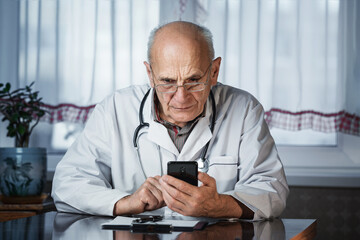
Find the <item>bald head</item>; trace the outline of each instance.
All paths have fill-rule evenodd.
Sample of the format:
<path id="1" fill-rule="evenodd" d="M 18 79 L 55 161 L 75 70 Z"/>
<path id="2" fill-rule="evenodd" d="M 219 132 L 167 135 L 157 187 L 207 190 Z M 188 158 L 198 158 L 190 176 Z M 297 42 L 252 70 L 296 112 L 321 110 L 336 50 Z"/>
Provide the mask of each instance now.
<path id="1" fill-rule="evenodd" d="M 193 45 L 200 50 L 205 51 L 203 54 L 207 55 L 208 60 L 211 61 L 214 57 L 214 51 L 211 32 L 206 28 L 195 24 L 190 22 L 176 21 L 161 26 L 154 29 L 151 33 L 149 37 L 148 46 L 148 50 L 147 54 L 149 63 L 153 62 L 154 53 L 154 49 L 162 48 L 167 44 L 177 44 L 181 49 L 181 45 L 186 42 Z"/>

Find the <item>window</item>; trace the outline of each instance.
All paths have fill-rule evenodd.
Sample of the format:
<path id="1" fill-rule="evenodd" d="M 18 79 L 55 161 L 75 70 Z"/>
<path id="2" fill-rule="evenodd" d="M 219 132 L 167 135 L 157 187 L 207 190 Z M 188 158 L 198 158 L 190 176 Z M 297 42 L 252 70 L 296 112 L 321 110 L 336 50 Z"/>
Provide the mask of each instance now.
<path id="1" fill-rule="evenodd" d="M 273 108 L 294 112 L 309 110 L 321 113 L 338 113 L 346 107 L 347 97 L 345 92 L 349 92 L 344 72 L 348 72 L 349 63 L 345 67 L 343 63 L 346 58 L 344 46 L 351 46 L 351 40 L 356 35 L 354 17 L 360 5 L 353 1 L 327 0 L 280 0 L 258 1 L 249 0 L 207 1 L 162 1 L 158 0 L 118 1 L 66 1 L 9 1 L 1 2 L 2 15 L 1 34 L 10 38 L 0 40 L 2 56 L 0 71 L 2 79 L 14 79 L 13 85 L 23 85 L 35 80 L 37 88 L 48 104 L 70 103 L 80 106 L 89 106 L 98 102 L 116 89 L 135 84 L 147 83 L 147 79 L 143 62 L 146 58 L 146 44 L 150 30 L 161 22 L 181 19 L 195 22 L 205 25 L 213 32 L 216 55 L 222 57 L 222 66 L 219 81 L 247 90 L 257 97 L 269 113 Z M 31 145 L 47 146 L 50 152 L 65 151 L 84 126 L 80 123 L 67 123 L 61 122 L 54 124 L 43 123 L 35 130 Z M 335 146 L 338 138 L 335 126 L 332 133 L 321 132 L 310 129 L 299 131 L 290 131 L 275 124 L 271 131 L 278 144 L 290 145 Z M 18 67 L 12 70 L 6 67 L 7 58 L 2 57 L 19 55 L 14 61 Z M 10 48 L 11 42 L 19 42 L 19 50 Z M 11 29 L 19 27 L 18 32 Z"/>

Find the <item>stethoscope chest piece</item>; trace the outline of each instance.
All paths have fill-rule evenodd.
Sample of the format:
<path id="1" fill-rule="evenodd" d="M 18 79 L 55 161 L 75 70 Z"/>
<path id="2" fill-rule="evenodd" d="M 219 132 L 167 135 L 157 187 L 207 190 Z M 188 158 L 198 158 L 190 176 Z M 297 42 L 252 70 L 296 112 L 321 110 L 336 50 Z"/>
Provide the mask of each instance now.
<path id="1" fill-rule="evenodd" d="M 206 159 L 200 158 L 196 160 L 196 161 L 198 165 L 198 171 L 202 172 L 207 173 L 209 168 L 209 164 L 208 161 L 204 160 Z"/>

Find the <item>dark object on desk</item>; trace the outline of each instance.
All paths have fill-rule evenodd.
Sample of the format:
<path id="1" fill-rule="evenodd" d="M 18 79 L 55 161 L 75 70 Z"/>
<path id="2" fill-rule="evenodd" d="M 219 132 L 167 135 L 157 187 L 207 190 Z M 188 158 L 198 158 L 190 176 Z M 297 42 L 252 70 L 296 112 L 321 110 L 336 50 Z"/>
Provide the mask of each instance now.
<path id="1" fill-rule="evenodd" d="M 172 228 L 171 225 L 165 224 L 145 224 L 143 223 L 151 222 L 153 223 L 161 221 L 164 218 L 161 216 L 143 216 L 145 217 L 140 217 L 132 221 L 131 230 L 132 232 L 143 233 L 167 233 L 171 232 Z"/>
<path id="2" fill-rule="evenodd" d="M 186 182 L 195 186 L 198 186 L 198 177 L 197 179 L 198 171 L 198 167 L 197 162 L 193 161 L 169 161 L 167 167 L 168 167 L 167 172 L 167 174 L 174 177 Z"/>
<path id="3" fill-rule="evenodd" d="M 150 216 L 145 216 L 137 218 L 138 219 L 133 220 L 133 223 L 140 223 L 153 222 L 157 222 L 162 220 L 164 218 L 161 216 L 154 216 L 148 215 Z"/>
<path id="4" fill-rule="evenodd" d="M 171 225 L 163 224 L 132 224 L 132 225 L 130 229 L 133 233 L 169 233 L 172 231 L 172 227 Z"/>

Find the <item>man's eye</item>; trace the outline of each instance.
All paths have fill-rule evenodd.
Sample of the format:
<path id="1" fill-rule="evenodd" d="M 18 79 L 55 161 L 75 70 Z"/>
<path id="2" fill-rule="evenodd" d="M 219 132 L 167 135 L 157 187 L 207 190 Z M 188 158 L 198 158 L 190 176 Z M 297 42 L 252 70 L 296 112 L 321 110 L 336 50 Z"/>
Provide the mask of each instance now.
<path id="1" fill-rule="evenodd" d="M 175 81 L 171 79 L 161 79 L 161 82 L 164 84 L 173 84 Z"/>
<path id="2" fill-rule="evenodd" d="M 191 78 L 190 77 L 189 82 L 197 82 L 201 79 L 199 78 Z"/>

